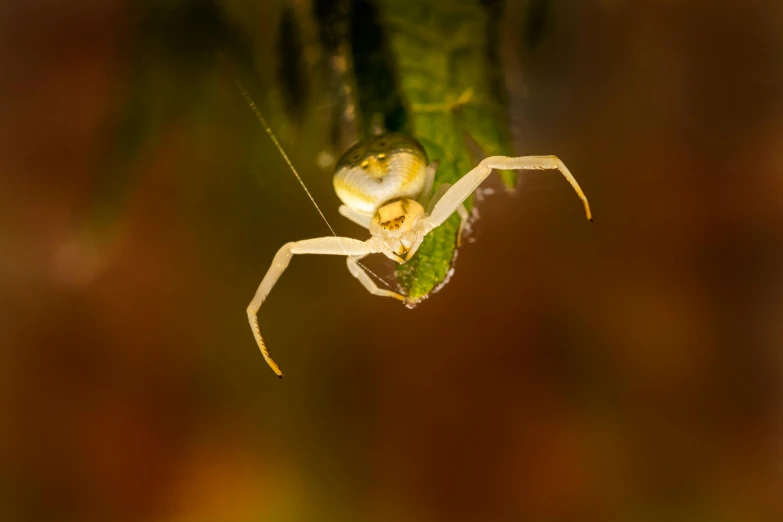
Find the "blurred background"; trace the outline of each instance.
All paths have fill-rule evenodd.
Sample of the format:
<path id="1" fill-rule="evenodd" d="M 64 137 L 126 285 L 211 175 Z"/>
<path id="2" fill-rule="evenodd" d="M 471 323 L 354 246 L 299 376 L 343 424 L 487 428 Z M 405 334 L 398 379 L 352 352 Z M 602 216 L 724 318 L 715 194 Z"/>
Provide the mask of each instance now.
<path id="1" fill-rule="evenodd" d="M 256 57 L 254 94 L 337 233 L 364 239 L 367 232 L 339 217 L 328 161 L 333 155 L 328 114 L 331 92 L 317 74 L 298 104 L 298 124 L 281 112 L 279 30 L 286 7 L 306 21 L 310 2 L 197 1 L 194 19 L 187 1 L 0 1 L 0 521 L 203 521 L 770 521 L 783 519 L 783 6 L 773 0 L 507 0 L 498 30 L 516 154 L 558 154 L 568 165 L 589 197 L 597 223 L 589 226 L 572 191 L 556 172 L 527 173 L 515 194 L 499 189 L 482 200 L 470 242 L 462 246 L 451 283 L 413 310 L 365 292 L 338 257 L 307 256 L 295 259 L 260 312 L 262 331 L 287 378 L 276 379 L 256 349 L 244 310 L 278 248 L 285 242 L 329 233 L 238 93 L 229 72 L 205 60 L 216 11 L 238 28 Z M 369 265 L 390 282 L 394 267 L 381 261 Z"/>

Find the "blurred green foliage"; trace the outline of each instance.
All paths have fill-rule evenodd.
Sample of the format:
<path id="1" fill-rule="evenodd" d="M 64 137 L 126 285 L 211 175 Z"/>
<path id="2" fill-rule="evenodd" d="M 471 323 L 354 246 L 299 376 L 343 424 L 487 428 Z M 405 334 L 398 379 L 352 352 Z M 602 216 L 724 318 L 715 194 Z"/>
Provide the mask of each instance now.
<path id="1" fill-rule="evenodd" d="M 400 90 L 409 114 L 408 130 L 423 144 L 431 161 L 439 162 L 434 186 L 455 183 L 476 164 L 476 159 L 470 145 L 476 145 L 485 155 L 506 155 L 510 153 L 510 140 L 499 65 L 490 59 L 497 55 L 491 35 L 497 35 L 498 7 L 473 0 L 450 2 L 403 0 L 382 0 L 382 25 L 388 33 L 390 47 L 395 58 Z M 455 254 L 459 217 L 455 215 L 427 237 L 414 258 L 396 270 L 397 279 L 412 301 L 423 298 L 444 281 L 448 274 Z M 507 186 L 513 187 L 515 174 L 507 171 L 502 177 Z"/>
<path id="2" fill-rule="evenodd" d="M 219 79 L 217 72 L 222 56 L 228 56 L 243 74 L 243 79 L 257 90 L 257 81 L 247 80 L 247 71 L 254 71 L 254 58 L 250 40 L 244 37 L 236 24 L 232 23 L 214 0 L 174 0 L 166 2 L 140 2 L 134 6 L 135 29 L 125 53 L 128 66 L 128 77 L 122 95 L 124 100 L 109 138 L 110 142 L 104 149 L 105 173 L 96 177 L 93 184 L 92 204 L 87 226 L 99 232 L 98 240 L 108 240 L 129 196 L 138 181 L 137 161 L 162 138 L 168 128 L 176 123 L 188 124 L 208 117 Z"/>
<path id="3" fill-rule="evenodd" d="M 291 128 L 302 122 L 308 103 L 308 80 L 319 68 L 309 68 L 305 55 L 308 48 L 317 47 L 320 69 L 326 76 L 332 111 L 331 141 L 338 155 L 352 142 L 384 131 L 405 132 L 419 139 L 431 160 L 439 164 L 434 185 L 452 184 L 473 167 L 481 155 L 509 155 L 510 141 L 498 48 L 498 27 L 503 3 L 492 0 L 462 0 L 445 3 L 434 0 L 315 0 L 306 8 L 283 2 L 277 12 L 275 91 L 282 102 L 274 114 L 266 114 L 275 127 Z M 114 137 L 109 175 L 101 177 L 95 184 L 93 223 L 112 223 L 134 183 L 132 163 L 176 119 L 188 121 L 200 117 L 197 108 L 214 106 L 206 101 L 213 95 L 219 82 L 236 75 L 256 100 L 264 92 L 254 51 L 252 26 L 240 21 L 254 9 L 252 1 L 182 0 L 138 5 L 139 24 L 130 52 L 131 75 L 124 110 Z M 426 296 L 446 280 L 455 255 L 459 219 L 456 215 L 428 236 L 414 258 L 396 269 L 396 279 L 412 303 Z M 318 41 L 306 43 L 301 25 L 317 27 Z M 507 187 L 514 187 L 515 173 L 505 172 L 501 174 Z"/>

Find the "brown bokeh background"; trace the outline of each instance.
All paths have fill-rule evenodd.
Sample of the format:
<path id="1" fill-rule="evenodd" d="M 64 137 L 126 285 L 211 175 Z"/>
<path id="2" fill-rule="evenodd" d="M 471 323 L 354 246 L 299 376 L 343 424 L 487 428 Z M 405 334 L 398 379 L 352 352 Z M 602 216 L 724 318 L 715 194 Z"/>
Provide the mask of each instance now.
<path id="1" fill-rule="evenodd" d="M 508 2 L 503 47 L 518 154 L 559 154 L 589 195 L 597 223 L 588 226 L 568 185 L 554 173 L 529 173 L 518 193 L 487 196 L 450 284 L 414 310 L 366 294 L 338 258 L 296 258 L 261 311 L 262 330 L 287 377 L 276 380 L 255 348 L 243 311 L 275 252 L 284 242 L 329 233 L 227 79 L 217 83 L 216 105 L 201 118 L 174 118 L 130 164 L 134 180 L 109 240 L 91 244 L 84 219 L 129 85 L 128 48 L 137 26 L 131 2 L 2 2 L 0 17 L 0 520 L 73 521 L 648 521 L 770 521 L 783 519 L 783 7 L 773 0 L 555 0 L 543 39 L 531 49 L 519 31 L 526 6 Z M 284 143 L 338 233 L 361 237 L 363 232 L 339 217 L 329 174 L 315 164 L 327 140 L 317 107 L 310 107 L 305 125 Z M 274 25 L 278 4 L 229 1 L 256 31 L 261 74 L 272 74 Z M 372 263 L 387 278 L 393 267 Z"/>

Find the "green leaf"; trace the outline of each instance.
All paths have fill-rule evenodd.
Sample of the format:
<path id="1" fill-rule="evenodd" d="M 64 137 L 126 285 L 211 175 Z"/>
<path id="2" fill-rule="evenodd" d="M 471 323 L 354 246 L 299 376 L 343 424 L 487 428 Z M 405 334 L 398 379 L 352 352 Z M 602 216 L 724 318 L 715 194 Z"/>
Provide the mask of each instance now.
<path id="1" fill-rule="evenodd" d="M 361 117 L 365 123 L 383 119 L 387 124 L 385 130 L 409 132 L 422 143 L 430 160 L 440 164 L 435 179 L 435 190 L 440 184 L 456 182 L 480 160 L 471 153 L 476 145 L 484 155 L 508 155 L 511 149 L 502 79 L 497 58 L 497 28 L 500 12 L 499 3 L 474 0 L 443 2 L 436 0 L 383 0 L 371 1 L 354 1 L 354 10 L 361 9 L 363 17 L 353 17 L 353 23 L 365 25 L 365 32 L 383 36 L 385 41 L 375 42 L 354 38 L 352 42 Z M 444 283 L 452 267 L 456 249 L 459 218 L 455 215 L 428 235 L 415 256 L 396 270 L 396 278 L 412 303 L 419 301 Z M 516 178 L 514 173 L 501 173 L 507 187 L 513 187 Z M 369 54 L 377 67 L 365 67 L 361 57 Z M 381 66 L 392 73 L 370 75 L 365 71 L 377 71 Z M 403 123 L 396 128 L 390 128 L 389 120 Z M 399 104 L 404 107 L 404 117 L 399 117 Z M 372 128 L 364 123 L 365 137 Z"/>

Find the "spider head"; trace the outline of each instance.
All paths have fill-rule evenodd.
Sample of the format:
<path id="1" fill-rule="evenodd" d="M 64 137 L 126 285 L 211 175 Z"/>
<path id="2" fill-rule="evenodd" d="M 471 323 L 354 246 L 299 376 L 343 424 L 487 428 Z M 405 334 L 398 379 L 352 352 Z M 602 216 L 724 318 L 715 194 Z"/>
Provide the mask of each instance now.
<path id="1" fill-rule="evenodd" d="M 410 259 L 419 247 L 423 238 L 423 232 L 415 225 L 426 214 L 423 208 L 417 201 L 407 198 L 401 198 L 387 203 L 379 208 L 374 215 L 369 230 L 372 235 L 380 239 L 384 247 L 383 252 L 386 256 L 398 263 L 402 263 Z"/>

